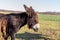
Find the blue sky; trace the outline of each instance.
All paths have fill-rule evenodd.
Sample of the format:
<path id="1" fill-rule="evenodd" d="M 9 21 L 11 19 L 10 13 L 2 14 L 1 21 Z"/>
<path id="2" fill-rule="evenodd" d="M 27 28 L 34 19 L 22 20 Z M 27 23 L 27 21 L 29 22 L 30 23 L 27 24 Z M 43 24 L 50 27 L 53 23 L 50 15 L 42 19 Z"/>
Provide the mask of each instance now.
<path id="1" fill-rule="evenodd" d="M 28 6 L 32 6 L 33 7 L 35 11 L 45 12 L 46 11 L 59 12 L 60 12 L 60 0 L 0 0 L 0 9 L 13 10 L 20 11 L 24 11 L 23 3 L 24 4 L 26 4 Z"/>

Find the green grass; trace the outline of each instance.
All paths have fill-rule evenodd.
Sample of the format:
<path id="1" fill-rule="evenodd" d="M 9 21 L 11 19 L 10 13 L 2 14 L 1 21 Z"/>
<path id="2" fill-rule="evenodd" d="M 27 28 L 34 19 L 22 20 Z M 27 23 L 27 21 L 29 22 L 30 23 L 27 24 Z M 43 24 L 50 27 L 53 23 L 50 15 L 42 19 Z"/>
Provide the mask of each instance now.
<path id="1" fill-rule="evenodd" d="M 60 21 L 60 15 L 55 15 L 43 14 L 39 14 L 39 20 L 50 21 Z"/>

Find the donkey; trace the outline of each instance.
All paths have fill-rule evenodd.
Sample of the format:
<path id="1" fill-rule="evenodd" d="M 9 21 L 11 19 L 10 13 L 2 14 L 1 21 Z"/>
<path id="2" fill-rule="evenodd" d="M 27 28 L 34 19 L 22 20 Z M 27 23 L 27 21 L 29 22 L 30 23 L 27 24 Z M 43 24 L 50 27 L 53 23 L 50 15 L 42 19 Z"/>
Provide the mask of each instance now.
<path id="1" fill-rule="evenodd" d="M 5 15 L 7 19 L 6 28 L 6 36 L 4 36 L 4 40 L 7 40 L 10 35 L 11 39 L 11 40 L 15 40 L 16 34 L 17 31 L 22 27 L 27 24 L 29 29 L 32 29 L 37 32 L 39 27 L 38 16 L 37 14 L 32 7 L 27 7 L 25 4 L 24 7 L 26 11 L 26 12 L 19 13 L 15 13 L 7 14 Z"/>

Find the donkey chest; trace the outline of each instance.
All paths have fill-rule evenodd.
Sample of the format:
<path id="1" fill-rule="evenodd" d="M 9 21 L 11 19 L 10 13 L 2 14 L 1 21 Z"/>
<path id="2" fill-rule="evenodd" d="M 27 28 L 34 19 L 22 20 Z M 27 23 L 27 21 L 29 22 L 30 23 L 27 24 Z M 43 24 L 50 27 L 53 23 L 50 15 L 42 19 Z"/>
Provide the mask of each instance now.
<path id="1" fill-rule="evenodd" d="M 9 24 L 8 27 L 9 32 L 14 32 L 12 31 L 17 32 L 20 28 L 21 24 L 22 26 L 23 21 L 19 19 L 15 18 L 16 19 L 11 19 Z"/>

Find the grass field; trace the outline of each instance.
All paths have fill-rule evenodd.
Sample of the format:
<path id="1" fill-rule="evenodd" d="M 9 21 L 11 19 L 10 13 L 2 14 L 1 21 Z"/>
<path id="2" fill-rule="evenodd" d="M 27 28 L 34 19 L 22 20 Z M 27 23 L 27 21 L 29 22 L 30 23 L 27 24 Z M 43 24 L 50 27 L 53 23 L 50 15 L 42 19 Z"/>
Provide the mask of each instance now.
<path id="1" fill-rule="evenodd" d="M 39 18 L 40 20 L 49 21 L 60 21 L 60 15 L 55 15 L 43 14 L 39 14 Z"/>
<path id="2" fill-rule="evenodd" d="M 45 38 L 48 39 L 49 38 L 51 40 L 60 40 L 60 15 L 51 15 L 43 14 L 39 14 L 39 19 L 40 27 L 38 31 L 39 32 L 35 32 L 31 29 L 28 29 L 27 26 L 28 25 L 26 25 L 20 29 L 17 33 L 16 38 L 16 40 L 23 40 L 21 39 L 28 40 L 34 40 L 32 39 L 38 40 L 44 40 Z M 0 39 L 2 40 L 2 38 Z M 31 39 L 29 39 L 30 37 Z M 41 38 L 40 39 L 40 37 L 41 37 Z M 44 39 L 41 39 L 42 38 Z"/>

